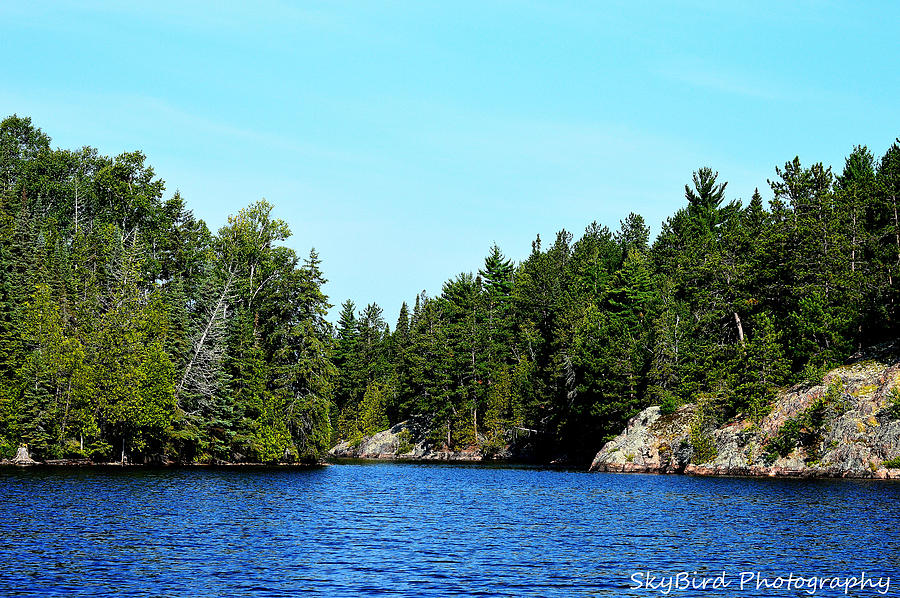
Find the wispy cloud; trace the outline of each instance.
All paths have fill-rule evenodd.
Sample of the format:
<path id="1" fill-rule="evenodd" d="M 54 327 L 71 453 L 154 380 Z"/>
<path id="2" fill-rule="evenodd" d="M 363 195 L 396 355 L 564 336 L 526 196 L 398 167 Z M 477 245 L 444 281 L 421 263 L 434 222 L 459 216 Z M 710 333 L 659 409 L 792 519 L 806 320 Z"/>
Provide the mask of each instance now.
<path id="1" fill-rule="evenodd" d="M 787 89 L 784 83 L 775 81 L 770 77 L 766 77 L 753 73 L 744 72 L 732 67 L 726 70 L 710 62 L 693 58 L 684 58 L 663 63 L 658 70 L 658 74 L 666 79 L 721 93 L 769 101 L 799 100 L 799 96 L 806 95 L 795 89 Z"/>
<path id="2" fill-rule="evenodd" d="M 292 135 L 271 133 L 248 125 L 218 120 L 154 96 L 128 93 L 54 91 L 50 90 L 31 89 L 15 92 L 0 90 L 0 105 L 8 107 L 7 112 L 19 110 L 35 117 L 38 125 L 44 127 L 50 125 L 42 115 L 54 115 L 53 120 L 77 122 L 82 129 L 86 127 L 98 131 L 118 129 L 121 137 L 140 135 L 136 141 L 144 145 L 160 135 L 176 132 L 178 137 L 171 139 L 169 145 L 195 151 L 215 152 L 215 147 L 245 147 L 289 154 L 296 159 L 312 158 L 352 166 L 376 162 L 377 158 L 368 154 L 340 150 L 334 146 L 303 141 Z M 60 129 L 54 124 L 51 134 Z"/>

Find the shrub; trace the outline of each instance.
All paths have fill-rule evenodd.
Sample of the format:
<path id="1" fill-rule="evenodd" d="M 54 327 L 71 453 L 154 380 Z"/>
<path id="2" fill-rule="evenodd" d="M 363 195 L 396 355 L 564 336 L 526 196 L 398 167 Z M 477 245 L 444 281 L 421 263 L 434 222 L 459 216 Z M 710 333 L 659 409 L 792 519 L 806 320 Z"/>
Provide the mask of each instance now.
<path id="1" fill-rule="evenodd" d="M 670 392 L 665 392 L 661 395 L 660 404 L 660 413 L 663 415 L 671 415 L 680 407 L 678 399 Z"/>
<path id="2" fill-rule="evenodd" d="M 384 386 L 374 381 L 368 384 L 363 397 L 358 407 L 358 414 L 357 419 L 360 431 L 363 436 L 370 436 L 389 428 L 390 424 L 387 416 L 385 407 L 386 403 L 386 390 Z"/>
<path id="3" fill-rule="evenodd" d="M 774 462 L 777 458 L 786 456 L 798 445 L 801 431 L 803 427 L 802 416 L 786 420 L 766 445 L 765 452 L 766 461 L 770 463 Z"/>
<path id="4" fill-rule="evenodd" d="M 774 462 L 777 458 L 787 456 L 791 451 L 802 443 L 808 450 L 808 462 L 814 462 L 819 459 L 818 448 L 828 424 L 830 416 L 845 411 L 848 407 L 845 401 L 842 382 L 837 378 L 830 383 L 824 395 L 815 401 L 806 409 L 796 417 L 786 420 L 766 445 L 764 453 L 767 462 Z"/>
<path id="5" fill-rule="evenodd" d="M 900 419 L 900 388 L 896 387 L 891 390 L 886 409 L 889 416 L 893 419 Z"/>
<path id="6" fill-rule="evenodd" d="M 85 446 L 85 451 L 90 459 L 96 462 L 108 460 L 113 454 L 113 449 L 112 445 L 101 439 L 94 439 Z"/>
<path id="7" fill-rule="evenodd" d="M 829 368 L 827 362 L 823 362 L 818 364 L 811 361 L 806 364 L 799 376 L 800 381 L 805 382 L 812 386 L 823 384 L 823 379 Z"/>
<path id="8" fill-rule="evenodd" d="M 697 464 L 706 463 L 713 460 L 717 457 L 717 450 L 714 439 L 707 433 L 703 429 L 702 421 L 696 420 L 690 425 L 690 443 L 693 449 L 692 459 L 692 463 Z"/>
<path id="9" fill-rule="evenodd" d="M 697 396 L 697 410 L 691 422 L 689 441 L 693 450 L 691 460 L 695 464 L 701 464 L 714 460 L 717 456 L 717 448 L 713 438 L 707 430 L 717 427 L 717 414 L 721 412 L 720 400 L 721 395 L 703 393 Z"/>
<path id="10" fill-rule="evenodd" d="M 764 392 L 755 393 L 750 399 L 748 403 L 748 413 L 754 425 L 758 425 L 772 410 L 772 404 L 776 395 L 771 389 Z"/>
<path id="11" fill-rule="evenodd" d="M 12 459 L 15 455 L 17 450 L 17 446 L 7 440 L 6 438 L 0 437 L 0 459 Z"/>
<path id="12" fill-rule="evenodd" d="M 398 441 L 397 452 L 397 456 L 411 452 L 415 446 L 411 442 L 412 436 L 409 429 L 402 429 L 397 436 Z"/>
<path id="13" fill-rule="evenodd" d="M 891 459 L 887 460 L 882 463 L 882 466 L 889 469 L 900 469 L 900 455 Z"/>

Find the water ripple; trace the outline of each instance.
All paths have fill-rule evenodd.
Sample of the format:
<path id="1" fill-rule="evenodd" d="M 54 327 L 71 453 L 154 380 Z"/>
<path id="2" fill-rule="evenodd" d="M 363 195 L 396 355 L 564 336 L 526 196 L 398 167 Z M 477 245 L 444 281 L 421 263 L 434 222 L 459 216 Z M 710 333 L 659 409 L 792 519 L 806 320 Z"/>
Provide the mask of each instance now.
<path id="1" fill-rule="evenodd" d="M 900 484 L 838 481 L 707 479 L 667 476 L 624 476 L 518 468 L 393 464 L 354 464 L 307 470 L 99 469 L 0 469 L 0 595 L 81 596 L 295 596 L 304 594 L 334 596 L 648 596 L 662 593 L 634 588 L 630 575 L 643 571 L 660 577 L 686 571 L 712 577 L 724 571 L 736 580 L 742 571 L 760 571 L 768 575 L 843 576 L 860 574 L 893 576 L 894 588 L 900 587 L 900 540 L 895 530 L 900 517 Z M 742 593 L 705 591 L 703 596 L 777 595 L 749 589 Z"/>

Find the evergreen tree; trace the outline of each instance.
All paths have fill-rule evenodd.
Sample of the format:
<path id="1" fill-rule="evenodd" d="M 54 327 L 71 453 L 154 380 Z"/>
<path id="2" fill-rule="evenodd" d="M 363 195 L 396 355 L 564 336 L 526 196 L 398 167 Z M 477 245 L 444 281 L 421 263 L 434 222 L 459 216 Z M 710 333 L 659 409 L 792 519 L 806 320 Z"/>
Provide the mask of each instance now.
<path id="1" fill-rule="evenodd" d="M 876 175 L 876 200 L 870 215 L 873 233 L 869 250 L 876 263 L 876 296 L 873 303 L 883 305 L 881 309 L 883 315 L 882 326 L 885 333 L 895 335 L 900 328 L 900 138 L 887 151 L 879 162 Z"/>
<path id="2" fill-rule="evenodd" d="M 484 266 L 478 273 L 481 281 L 484 325 L 484 337 L 485 348 L 488 352 L 487 360 L 491 364 L 509 362 L 513 357 L 512 296 L 515 268 L 511 260 L 505 257 L 498 246 L 494 244 L 484 262 Z"/>
<path id="3" fill-rule="evenodd" d="M 685 187 L 684 206 L 664 221 L 654 242 L 642 217 L 629 213 L 615 233 L 594 222 L 578 240 L 563 230 L 548 247 L 537 236 L 529 256 L 517 266 L 494 244 L 477 275 L 465 273 L 447 281 L 438 297 L 417 294 L 412 310 L 404 303 L 392 333 L 379 306 L 344 303 L 335 327 L 325 317 L 330 307 L 319 257 L 313 249 L 304 260 L 283 244 L 292 233 L 265 200 L 250 204 L 213 235 L 177 192 L 165 199 L 165 186 L 140 151 L 105 157 L 94 149 L 52 150 L 49 138 L 27 119 L 12 115 L 0 124 L 0 453 L 27 441 L 37 457 L 90 457 L 97 460 L 274 461 L 316 460 L 337 439 L 355 440 L 413 416 L 430 427 L 433 442 L 454 449 L 473 446 L 495 452 L 525 438 L 540 458 L 586 459 L 640 407 L 659 402 L 668 412 L 687 402 L 702 401 L 708 417 L 761 419 L 779 386 L 812 377 L 823 365 L 839 363 L 851 352 L 895 337 L 900 326 L 900 139 L 878 161 L 865 146 L 854 147 L 838 177 L 822 164 L 803 166 L 798 157 L 775 169 L 768 207 L 757 189 L 746 206 L 725 197 L 726 185 L 710 167 L 699 168 Z"/>

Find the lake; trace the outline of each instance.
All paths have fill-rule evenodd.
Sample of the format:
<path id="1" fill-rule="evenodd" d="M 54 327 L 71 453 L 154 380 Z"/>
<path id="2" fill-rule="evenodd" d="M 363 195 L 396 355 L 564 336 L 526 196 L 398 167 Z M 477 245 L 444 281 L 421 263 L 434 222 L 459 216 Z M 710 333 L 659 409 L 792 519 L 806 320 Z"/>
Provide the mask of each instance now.
<path id="1" fill-rule="evenodd" d="M 843 595 L 847 578 L 865 576 L 889 587 L 850 588 L 849 595 L 900 595 L 900 484 L 888 482 L 697 478 L 674 476 L 598 474 L 519 467 L 357 463 L 309 469 L 101 468 L 0 468 L 0 595 L 246 596 L 359 595 L 412 596 L 766 596 Z M 682 588 L 685 583 L 699 585 L 706 579 L 707 591 Z"/>

